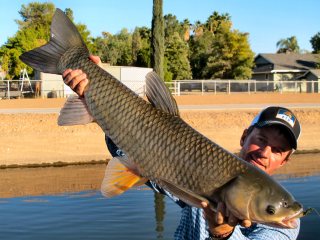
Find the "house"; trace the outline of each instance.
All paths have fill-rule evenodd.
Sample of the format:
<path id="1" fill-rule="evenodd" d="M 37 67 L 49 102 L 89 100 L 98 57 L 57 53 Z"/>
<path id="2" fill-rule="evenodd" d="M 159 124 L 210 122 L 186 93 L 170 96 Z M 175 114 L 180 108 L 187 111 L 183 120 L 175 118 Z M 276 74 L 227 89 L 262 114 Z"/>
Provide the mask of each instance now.
<path id="1" fill-rule="evenodd" d="M 320 61 L 320 54 L 315 54 L 307 53 L 309 54 L 287 53 L 282 53 L 280 54 L 258 54 L 255 58 L 255 67 L 253 70 L 252 79 L 260 81 L 272 81 L 274 89 L 277 89 L 284 84 L 281 83 L 284 81 L 296 81 L 298 80 L 315 81 L 316 77 L 313 77 L 317 67 L 317 65 Z M 303 82 L 303 86 L 299 86 L 300 91 L 307 91 L 306 89 L 308 84 L 304 83 Z M 303 76 L 307 76 L 308 71 L 310 73 L 309 78 L 303 78 Z M 302 87 L 305 90 L 301 90 Z M 319 81 L 319 78 L 316 80 Z"/>
<path id="2" fill-rule="evenodd" d="M 301 79 L 305 79 L 311 81 L 320 81 L 320 69 L 314 69 L 307 71 L 302 77 L 301 75 Z"/>
<path id="3" fill-rule="evenodd" d="M 307 84 L 306 83 L 307 92 L 320 92 L 320 69 L 309 69 L 305 74 L 298 78 L 301 80 L 305 80 Z"/>

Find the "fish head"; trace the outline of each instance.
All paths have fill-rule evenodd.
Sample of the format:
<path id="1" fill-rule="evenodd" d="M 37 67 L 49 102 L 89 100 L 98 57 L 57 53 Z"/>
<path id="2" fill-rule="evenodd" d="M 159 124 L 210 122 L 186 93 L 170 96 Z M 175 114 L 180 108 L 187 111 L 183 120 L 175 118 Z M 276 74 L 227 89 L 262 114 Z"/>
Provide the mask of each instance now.
<path id="1" fill-rule="evenodd" d="M 280 185 L 271 183 L 267 187 L 262 188 L 253 195 L 248 207 L 249 214 L 253 221 L 265 224 L 271 226 L 279 227 L 284 228 L 296 228 L 298 225 L 297 218 L 301 217 L 303 210 L 303 206 L 299 202 L 295 200 L 293 196 Z"/>
<path id="2" fill-rule="evenodd" d="M 262 223 L 271 226 L 286 228 L 297 228 L 297 218 L 301 217 L 303 212 L 303 208 L 301 204 L 295 200 L 293 196 L 283 187 L 269 176 L 263 172 L 257 171 L 260 173 L 251 175 L 247 174 L 241 175 L 231 181 L 224 190 L 223 197 L 226 206 L 234 216 L 240 219 L 247 219 L 253 222 Z"/>

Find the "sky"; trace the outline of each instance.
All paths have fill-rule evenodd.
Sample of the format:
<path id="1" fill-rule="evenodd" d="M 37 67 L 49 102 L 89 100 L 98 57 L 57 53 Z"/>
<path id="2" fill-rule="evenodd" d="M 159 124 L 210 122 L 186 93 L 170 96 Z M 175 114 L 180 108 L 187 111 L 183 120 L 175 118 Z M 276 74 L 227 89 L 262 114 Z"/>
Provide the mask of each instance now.
<path id="1" fill-rule="evenodd" d="M 174 14 L 180 22 L 187 18 L 192 23 L 198 21 L 205 22 L 214 11 L 221 13 L 228 13 L 231 17 L 233 24 L 233 29 L 249 33 L 249 40 L 251 47 L 255 54 L 264 53 L 274 53 L 277 51 L 276 44 L 280 39 L 288 38 L 292 36 L 296 36 L 301 50 L 313 51 L 310 42 L 311 37 L 320 32 L 320 20 L 319 16 L 320 0 L 270 0 L 266 1 L 244 0 L 163 0 L 163 14 Z M 130 31 L 133 31 L 135 27 L 140 27 L 144 26 L 151 27 L 152 11 L 153 0 L 50 0 L 56 7 L 61 9 L 70 8 L 73 10 L 75 22 L 86 24 L 93 37 L 101 36 L 102 31 L 117 34 L 121 29 L 126 28 Z M 8 37 L 12 37 L 18 29 L 15 19 L 22 20 L 18 12 L 21 8 L 22 4 L 26 5 L 34 1 L 26 0 L 0 0 L 0 45 L 2 45 L 7 41 Z M 39 2 L 47 2 L 49 1 L 33 0 Z"/>

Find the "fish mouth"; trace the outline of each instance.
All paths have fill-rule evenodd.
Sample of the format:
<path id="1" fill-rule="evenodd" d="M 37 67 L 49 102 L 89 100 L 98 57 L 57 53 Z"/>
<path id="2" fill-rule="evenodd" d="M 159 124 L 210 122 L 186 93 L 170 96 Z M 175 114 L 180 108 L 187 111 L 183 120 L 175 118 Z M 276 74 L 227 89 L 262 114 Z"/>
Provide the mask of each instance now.
<path id="1" fill-rule="evenodd" d="M 298 224 L 297 222 L 297 218 L 302 217 L 304 215 L 303 210 L 304 209 L 300 209 L 299 211 L 294 214 L 283 219 L 282 220 L 280 223 L 281 226 L 288 228 L 297 228 Z"/>

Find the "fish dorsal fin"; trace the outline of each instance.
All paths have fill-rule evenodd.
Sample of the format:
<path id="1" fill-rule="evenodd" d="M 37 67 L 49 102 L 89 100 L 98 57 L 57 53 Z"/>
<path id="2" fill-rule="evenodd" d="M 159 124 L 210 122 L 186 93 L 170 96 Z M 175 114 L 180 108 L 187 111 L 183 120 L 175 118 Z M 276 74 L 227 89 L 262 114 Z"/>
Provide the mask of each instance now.
<path id="1" fill-rule="evenodd" d="M 77 96 L 70 96 L 65 103 L 63 107 L 60 112 L 60 114 L 58 118 L 58 125 L 61 126 L 82 125 L 84 125 L 93 122 L 94 120 L 90 113 L 89 112 L 86 104 L 84 98 L 81 98 Z"/>
<path id="2" fill-rule="evenodd" d="M 166 189 L 175 196 L 187 204 L 198 208 L 202 208 L 201 202 L 206 202 L 210 205 L 209 200 L 189 190 L 178 186 L 166 180 L 160 179 L 162 183 L 161 185 L 164 185 L 165 190 Z"/>
<path id="3" fill-rule="evenodd" d="M 128 159 L 124 156 L 125 157 L 116 157 L 110 160 L 107 166 L 105 174 L 101 187 L 101 193 L 106 197 L 110 198 L 121 194 L 132 187 L 144 184 L 148 180 L 139 176 L 122 163 Z"/>
<path id="4" fill-rule="evenodd" d="M 83 41 L 81 36 L 78 31 L 76 27 L 71 21 L 64 13 L 63 11 L 57 8 L 52 20 L 51 26 L 51 30 L 50 41 L 45 45 L 34 49 L 21 55 L 20 58 L 23 62 L 35 69 L 42 72 L 57 74 L 61 74 L 65 69 L 59 67 L 59 62 L 61 58 L 66 51 L 71 48 L 80 47 L 84 50 L 86 50 L 89 57 L 89 53 L 86 46 Z"/>
<path id="5" fill-rule="evenodd" d="M 150 103 L 155 107 L 173 115 L 178 116 L 179 116 L 179 112 L 177 104 L 175 100 L 171 94 L 168 88 L 165 84 L 155 72 L 151 72 L 146 75 L 146 95 Z"/>

